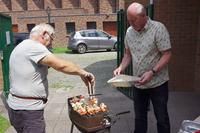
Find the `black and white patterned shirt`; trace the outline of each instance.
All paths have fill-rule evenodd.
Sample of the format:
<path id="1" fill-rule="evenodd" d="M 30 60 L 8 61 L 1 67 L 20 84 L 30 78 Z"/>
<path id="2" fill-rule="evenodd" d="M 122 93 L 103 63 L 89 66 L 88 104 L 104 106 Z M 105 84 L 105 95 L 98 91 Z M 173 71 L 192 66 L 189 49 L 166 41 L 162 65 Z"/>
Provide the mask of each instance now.
<path id="1" fill-rule="evenodd" d="M 152 69 L 157 63 L 160 59 L 162 55 L 161 52 L 167 50 L 171 48 L 170 37 L 169 39 L 169 34 L 166 28 L 162 23 L 148 19 L 147 23 L 144 28 L 145 29 L 140 32 L 136 31 L 132 26 L 127 29 L 125 40 L 125 46 L 130 49 L 132 57 L 133 71 L 133 76 L 140 76 L 147 71 Z M 144 85 L 136 86 L 138 88 L 143 88 L 141 89 L 149 88 L 153 88 L 158 86 L 169 80 L 168 70 L 167 66 L 160 71 L 160 72 L 155 75 L 151 81 Z"/>

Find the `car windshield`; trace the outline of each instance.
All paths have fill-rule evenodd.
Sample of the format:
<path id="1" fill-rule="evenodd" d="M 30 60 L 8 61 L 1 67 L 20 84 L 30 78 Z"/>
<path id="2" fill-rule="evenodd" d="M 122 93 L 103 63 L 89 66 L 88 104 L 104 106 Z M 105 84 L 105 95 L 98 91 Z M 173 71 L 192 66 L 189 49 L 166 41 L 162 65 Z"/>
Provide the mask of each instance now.
<path id="1" fill-rule="evenodd" d="M 99 31 L 95 32 L 97 33 L 98 37 L 108 37 L 109 35 L 103 32 Z"/>

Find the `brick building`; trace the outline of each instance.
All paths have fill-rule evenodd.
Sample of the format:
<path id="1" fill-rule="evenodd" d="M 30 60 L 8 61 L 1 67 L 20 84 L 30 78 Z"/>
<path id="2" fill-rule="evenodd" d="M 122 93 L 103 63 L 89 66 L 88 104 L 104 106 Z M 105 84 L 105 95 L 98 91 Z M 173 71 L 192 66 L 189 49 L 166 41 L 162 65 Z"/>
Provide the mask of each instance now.
<path id="1" fill-rule="evenodd" d="M 67 40 L 67 36 L 71 31 L 91 28 L 95 28 L 104 30 L 116 36 L 116 10 L 123 8 L 127 8 L 131 2 L 136 1 L 146 5 L 148 4 L 149 0 L 0 0 L 0 12 L 8 13 L 11 14 L 13 23 L 13 31 L 22 32 L 27 32 L 36 24 L 43 22 L 48 22 L 48 16 L 47 9 L 51 8 L 49 17 L 50 21 L 55 28 L 58 36 L 57 35 L 56 45 L 60 45 L 65 46 Z M 169 31 L 171 38 L 172 45 L 173 49 L 173 55 L 172 60 L 170 63 L 170 89 L 178 91 L 196 91 L 200 92 L 200 7 L 200 0 L 154 0 L 154 4 L 155 10 L 154 19 L 159 21 L 165 24 Z"/>
<path id="2" fill-rule="evenodd" d="M 71 32 L 77 30 L 93 28 L 97 29 L 101 29 L 107 31 L 111 34 L 116 35 L 116 11 L 120 8 L 124 8 L 124 0 L 0 0 L 0 12 L 8 13 L 12 16 L 13 30 L 15 32 L 29 32 L 35 24 L 42 23 L 51 23 L 51 25 L 55 27 L 55 30 L 57 34 L 56 45 L 66 46 L 67 36 Z"/>

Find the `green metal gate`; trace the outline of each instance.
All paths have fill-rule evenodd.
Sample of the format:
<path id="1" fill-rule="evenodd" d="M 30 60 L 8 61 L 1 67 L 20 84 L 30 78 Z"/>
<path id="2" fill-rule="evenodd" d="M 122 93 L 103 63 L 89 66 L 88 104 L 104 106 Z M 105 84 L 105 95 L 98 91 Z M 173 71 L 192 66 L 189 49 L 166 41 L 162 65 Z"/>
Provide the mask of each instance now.
<path id="1" fill-rule="evenodd" d="M 13 39 L 12 26 L 11 17 L 1 14 L 0 15 L 0 55 L 2 67 L 3 79 L 3 87 L 4 96 L 8 97 L 10 85 L 9 80 L 9 58 L 12 51 L 14 47 L 13 43 Z"/>
<path id="2" fill-rule="evenodd" d="M 124 47 L 124 39 L 126 31 L 129 25 L 128 24 L 128 23 L 126 15 L 126 10 L 125 12 L 122 8 L 119 12 L 118 10 L 117 16 L 118 26 L 117 25 L 118 29 L 117 39 L 118 44 L 117 57 L 117 66 L 119 66 L 121 62 L 124 55 L 125 50 Z M 132 89 L 130 88 L 118 88 L 118 90 L 122 92 L 124 94 L 130 98 L 134 97 L 132 96 L 133 92 L 132 94 Z M 132 75 L 132 62 L 125 71 L 125 74 L 130 75 Z"/>
<path id="3" fill-rule="evenodd" d="M 129 26 L 127 19 L 126 12 L 126 11 L 122 9 L 117 12 L 117 22 L 118 26 L 116 27 L 118 27 L 117 36 L 118 47 L 117 56 L 117 66 L 119 66 L 121 62 L 124 55 L 125 50 L 124 47 L 124 40 L 126 31 Z M 128 97 L 132 99 L 133 99 L 133 92 L 131 87 L 129 88 L 118 88 L 119 92 L 120 91 Z M 154 6 L 151 0 L 150 1 L 150 3 L 146 8 L 147 13 L 150 18 L 153 19 L 154 15 Z M 132 73 L 132 63 L 130 63 L 130 64 L 125 71 L 125 74 L 130 75 L 132 75 L 133 71 Z"/>

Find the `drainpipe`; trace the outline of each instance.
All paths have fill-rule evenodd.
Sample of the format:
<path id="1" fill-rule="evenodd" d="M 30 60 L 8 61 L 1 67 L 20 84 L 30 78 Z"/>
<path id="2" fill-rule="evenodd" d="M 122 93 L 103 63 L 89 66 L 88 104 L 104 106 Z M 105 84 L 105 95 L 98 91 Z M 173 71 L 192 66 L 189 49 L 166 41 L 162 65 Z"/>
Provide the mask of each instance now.
<path id="1" fill-rule="evenodd" d="M 153 21 L 154 17 L 154 1 L 152 0 L 149 1 L 148 11 L 148 15 Z"/>

